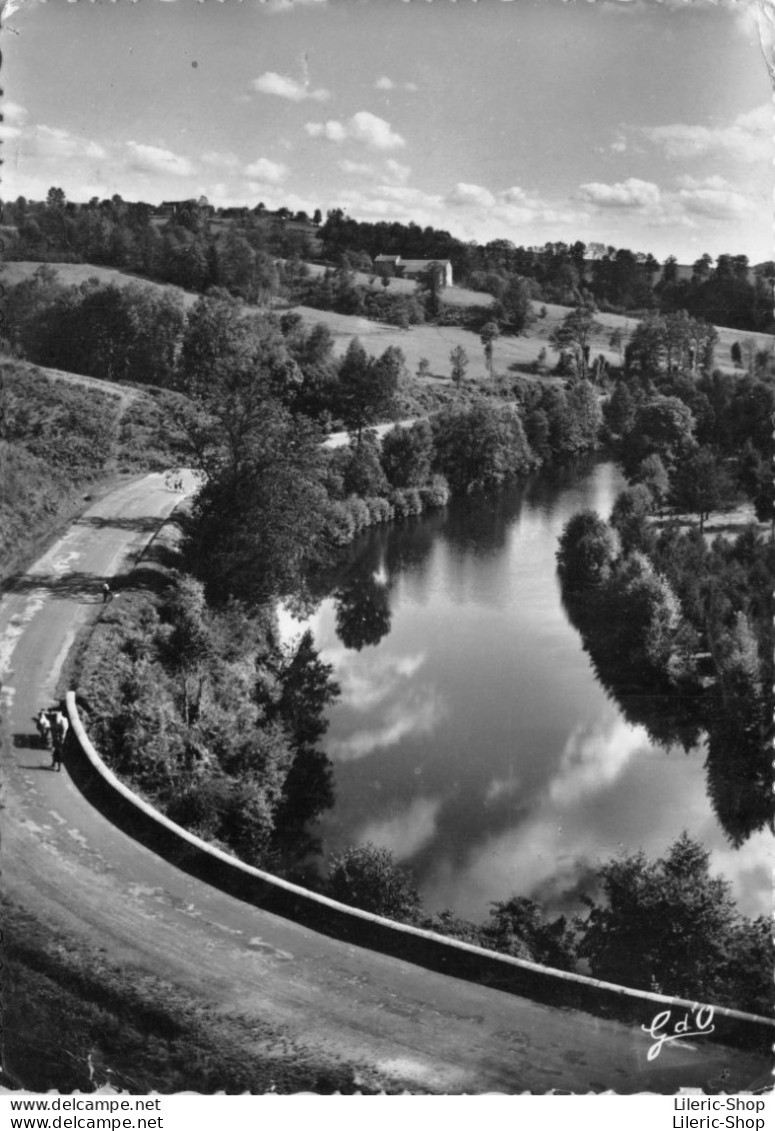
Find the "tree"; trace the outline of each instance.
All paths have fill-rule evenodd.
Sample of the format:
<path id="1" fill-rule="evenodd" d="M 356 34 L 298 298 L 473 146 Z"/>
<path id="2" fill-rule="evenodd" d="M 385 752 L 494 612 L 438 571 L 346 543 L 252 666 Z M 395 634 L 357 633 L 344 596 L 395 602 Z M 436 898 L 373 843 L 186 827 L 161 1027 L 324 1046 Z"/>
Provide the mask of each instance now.
<path id="1" fill-rule="evenodd" d="M 604 415 L 606 423 L 613 436 L 624 437 L 631 431 L 634 421 L 636 409 L 636 404 L 626 381 L 620 379 L 616 384 L 613 392 L 604 407 Z"/>
<path id="2" fill-rule="evenodd" d="M 496 305 L 497 319 L 504 331 L 514 334 L 520 334 L 526 329 L 532 320 L 532 311 L 531 292 L 527 280 L 517 275 L 511 275 L 502 292 Z"/>
<path id="3" fill-rule="evenodd" d="M 626 471 L 632 471 L 649 455 L 658 455 L 669 472 L 694 449 L 694 419 L 690 410 L 685 403 L 676 397 L 658 395 L 637 408 L 633 425 L 622 453 Z"/>
<path id="4" fill-rule="evenodd" d="M 441 312 L 442 306 L 441 293 L 444 285 L 443 276 L 443 271 L 440 265 L 436 263 L 431 263 L 418 275 L 417 288 L 417 294 L 423 300 L 426 316 L 429 321 L 435 320 Z"/>
<path id="5" fill-rule="evenodd" d="M 333 899 L 375 914 L 403 921 L 412 921 L 418 916 L 420 899 L 406 870 L 400 867 L 390 851 L 368 842 L 361 846 L 349 848 L 333 857 L 329 863 L 329 874 L 326 891 Z"/>
<path id="6" fill-rule="evenodd" d="M 280 403 L 261 395 L 261 382 L 253 381 L 225 392 L 212 402 L 207 441 L 202 447 L 198 465 L 207 477 L 195 503 L 186 551 L 191 570 L 205 582 L 209 600 L 222 601 L 232 595 L 255 605 L 283 596 L 299 595 L 304 567 L 320 553 L 325 542 L 327 497 L 323 483 L 322 434 L 312 422 L 302 416 L 292 416 Z"/>
<path id="7" fill-rule="evenodd" d="M 431 465 L 433 457 L 433 435 L 430 423 L 424 419 L 408 427 L 397 426 L 384 435 L 381 447 L 381 462 L 386 476 L 393 487 L 402 488 L 420 486 L 428 482 L 431 472 Z"/>
<path id="8" fill-rule="evenodd" d="M 624 335 L 621 328 L 617 327 L 610 334 L 608 343 L 609 347 L 614 350 L 619 354 L 620 362 L 623 360 L 623 353 Z"/>
<path id="9" fill-rule="evenodd" d="M 704 528 L 704 522 L 711 512 L 724 506 L 731 496 L 731 481 L 727 472 L 719 463 L 718 457 L 709 447 L 701 447 L 694 453 L 679 463 L 674 474 L 672 486 L 672 501 L 680 510 L 698 514 L 700 522 L 700 533 Z"/>
<path id="10" fill-rule="evenodd" d="M 404 364 L 404 356 L 397 347 L 390 347 L 377 359 L 368 356 L 358 338 L 353 338 L 339 369 L 338 393 L 340 414 L 347 430 L 355 433 L 360 444 L 363 429 L 382 420 L 394 411 L 395 399 Z"/>
<path id="11" fill-rule="evenodd" d="M 507 901 L 493 903 L 490 913 L 490 920 L 483 929 L 483 944 L 499 951 L 558 969 L 576 971 L 576 942 L 574 932 L 563 916 L 552 922 L 546 922 L 538 904 L 525 897 L 515 896 Z"/>
<path id="12" fill-rule="evenodd" d="M 497 322 L 491 321 L 484 325 L 480 332 L 480 340 L 483 344 L 486 364 L 489 376 L 493 377 L 493 346 L 494 342 L 500 335 L 500 328 Z"/>
<path id="13" fill-rule="evenodd" d="M 430 363 L 428 359 L 423 357 L 419 359 L 416 375 L 419 378 L 424 378 L 430 375 Z"/>
<path id="14" fill-rule="evenodd" d="M 622 491 L 617 498 L 612 511 L 610 522 L 612 527 L 618 532 L 624 554 L 634 549 L 643 549 L 647 540 L 648 525 L 647 520 L 653 509 L 654 499 L 648 487 L 641 483 Z"/>
<path id="15" fill-rule="evenodd" d="M 651 863 L 642 852 L 617 858 L 600 867 L 598 877 L 606 903 L 600 904 L 587 900 L 591 913 L 581 925 L 583 933 L 579 948 L 580 955 L 588 958 L 593 976 L 639 989 L 737 1007 L 740 999 L 729 1000 L 735 979 L 756 980 L 765 992 L 752 1003 L 757 1011 L 767 1015 L 771 1008 L 771 989 L 758 968 L 751 969 L 750 959 L 760 957 L 757 947 L 748 947 L 752 924 L 738 915 L 727 880 L 709 875 L 709 853 L 684 831 L 665 856 Z M 769 942 L 766 968 L 772 970 L 772 946 Z M 730 966 L 736 971 L 730 980 Z"/>
<path id="16" fill-rule="evenodd" d="M 654 500 L 660 507 L 667 496 L 669 488 L 669 478 L 661 459 L 658 455 L 650 455 L 643 460 L 635 471 L 634 478 L 637 483 L 641 483 L 648 489 Z"/>
<path id="17" fill-rule="evenodd" d="M 612 530 L 595 511 L 588 509 L 576 513 L 566 522 L 561 535 L 557 554 L 558 568 L 564 584 L 572 591 L 598 587 L 609 577 L 612 564 L 617 552 L 616 538 Z"/>
<path id="18" fill-rule="evenodd" d="M 528 470 L 534 462 L 519 416 L 513 405 L 494 405 L 482 398 L 469 407 L 448 406 L 435 416 L 432 422 L 435 449 L 434 468 L 445 476 L 453 493 L 463 493 L 477 487 L 491 487 L 500 485 L 512 476 Z"/>
<path id="19" fill-rule="evenodd" d="M 574 358 L 577 375 L 583 379 L 587 378 L 589 356 L 593 334 L 603 331 L 604 327 L 594 317 L 596 311 L 594 305 L 580 304 L 564 318 L 560 326 L 555 328 L 549 336 L 549 343 L 558 352 L 570 350 Z"/>
<path id="20" fill-rule="evenodd" d="M 451 377 L 455 384 L 459 386 L 465 377 L 468 364 L 468 357 L 464 348 L 460 344 L 450 352 L 451 372 Z"/>

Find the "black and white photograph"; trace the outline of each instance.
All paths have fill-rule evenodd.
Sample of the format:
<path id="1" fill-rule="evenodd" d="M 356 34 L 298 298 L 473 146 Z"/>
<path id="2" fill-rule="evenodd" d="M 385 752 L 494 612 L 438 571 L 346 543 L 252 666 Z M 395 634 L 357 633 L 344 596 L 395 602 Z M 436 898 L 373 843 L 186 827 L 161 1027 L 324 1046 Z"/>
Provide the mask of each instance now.
<path id="1" fill-rule="evenodd" d="M 115 1102 L 134 1131 L 176 1131 L 158 1106 L 172 1096 L 678 1096 L 671 1127 L 760 1131 L 774 1076 L 773 769 L 775 306 L 775 7 L 759 0 L 8 0 L 0 8 L 0 651 L 1 1093 L 45 1097 L 53 1117 L 77 1096 L 80 1121 L 35 1126 L 96 1128 L 90 1096 Z"/>

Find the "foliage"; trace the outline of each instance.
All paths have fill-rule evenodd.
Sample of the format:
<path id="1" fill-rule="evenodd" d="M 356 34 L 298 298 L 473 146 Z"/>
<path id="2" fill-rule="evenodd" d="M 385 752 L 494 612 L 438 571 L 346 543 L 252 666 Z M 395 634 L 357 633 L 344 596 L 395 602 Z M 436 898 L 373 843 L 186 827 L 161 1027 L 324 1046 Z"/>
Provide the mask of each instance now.
<path id="1" fill-rule="evenodd" d="M 549 342 L 557 352 L 570 351 L 574 359 L 576 374 L 584 380 L 587 376 L 591 341 L 594 334 L 601 332 L 605 328 L 594 318 L 595 306 L 588 304 L 580 304 L 565 316 L 562 323 L 549 335 Z"/>
<path id="2" fill-rule="evenodd" d="M 258 603 L 299 591 L 304 568 L 322 549 L 326 533 L 326 494 L 323 484 L 323 461 L 319 432 L 306 417 L 294 417 L 274 400 L 262 400 L 254 382 L 214 402 L 212 436 L 201 465 L 208 476 L 195 502 L 186 545 L 186 557 L 192 571 L 206 583 L 208 595 L 220 601 L 230 595 Z"/>
<path id="3" fill-rule="evenodd" d="M 529 470 L 535 463 L 518 414 L 511 405 L 499 406 L 480 398 L 468 408 L 449 407 L 441 411 L 432 421 L 435 450 L 434 467 L 446 478 L 453 493 L 463 493 L 479 487 L 490 488 L 499 485 L 512 476 Z"/>
<path id="4" fill-rule="evenodd" d="M 453 382 L 458 385 L 462 382 L 465 377 L 468 364 L 468 358 L 466 352 L 462 346 L 458 345 L 450 352 L 451 374 Z"/>
<path id="5" fill-rule="evenodd" d="M 493 321 L 488 321 L 481 329 L 479 334 L 484 350 L 487 369 L 490 376 L 493 377 L 493 345 L 495 341 L 500 335 L 500 328 L 497 322 Z"/>
<path id="6" fill-rule="evenodd" d="M 614 505 L 609 523 L 618 534 L 623 553 L 627 554 L 632 550 L 645 548 L 649 540 L 649 529 L 647 521 L 654 508 L 654 498 L 648 487 L 641 482 L 619 493 Z"/>
<path id="7" fill-rule="evenodd" d="M 408 873 L 398 865 L 390 851 L 368 842 L 363 845 L 347 849 L 329 859 L 329 871 L 326 892 L 332 898 L 351 906 L 396 920 L 412 922 L 416 919 L 420 904 L 419 896 L 413 887 Z"/>
<path id="8" fill-rule="evenodd" d="M 606 523 L 591 509 L 575 513 L 565 524 L 559 543 L 557 554 L 558 568 L 564 584 L 570 591 L 586 589 L 600 585 L 608 579 L 617 550 L 616 538 Z"/>
<path id="9" fill-rule="evenodd" d="M 397 347 L 390 347 L 377 359 L 368 356 L 358 338 L 353 338 L 339 368 L 338 399 L 338 410 L 347 430 L 355 433 L 359 443 L 364 428 L 377 423 L 392 413 L 399 382 L 404 366 L 404 356 Z"/>
<path id="10" fill-rule="evenodd" d="M 678 462 L 694 449 L 694 420 L 688 407 L 679 398 L 658 395 L 638 406 L 631 429 L 624 438 L 622 449 L 625 471 L 633 470 L 649 455 L 658 455 L 669 473 Z"/>
<path id="11" fill-rule="evenodd" d="M 573 971 L 576 967 L 576 939 L 574 930 L 562 915 L 550 923 L 546 921 L 540 908 L 533 900 L 520 896 L 513 896 L 509 900 L 493 904 L 490 914 L 490 921 L 483 926 L 482 933 L 484 944 L 498 951 L 554 968 Z"/>
<path id="12" fill-rule="evenodd" d="M 9 289 L 7 321 L 10 340 L 28 359 L 38 364 L 111 380 L 157 385 L 171 385 L 184 318 L 180 296 L 136 284 L 102 284 L 94 278 L 78 286 L 63 287 L 49 267 L 41 267 L 32 278 Z"/>
<path id="13" fill-rule="evenodd" d="M 589 902 L 590 913 L 583 925 L 579 953 L 588 958 L 594 977 L 641 989 L 741 1008 L 741 998 L 731 996 L 742 988 L 747 1007 L 762 1015 L 769 1015 L 772 1005 L 771 971 L 773 963 L 772 941 L 764 941 L 761 923 L 743 920 L 736 911 L 728 881 L 709 875 L 709 853 L 685 833 L 671 846 L 666 856 L 650 863 L 642 852 L 609 861 L 598 870 L 605 904 Z M 766 963 L 757 964 L 763 950 L 768 952 Z"/>
<path id="14" fill-rule="evenodd" d="M 712 511 L 718 510 L 730 502 L 732 494 L 732 484 L 728 473 L 719 464 L 718 455 L 706 447 L 702 447 L 680 463 L 673 478 L 671 497 L 673 504 L 680 510 L 698 514 L 700 521 L 700 531 L 702 532 L 705 520 Z"/>
<path id="15" fill-rule="evenodd" d="M 381 448 L 381 460 L 384 471 L 390 484 L 395 487 L 421 486 L 428 482 L 430 475 L 433 456 L 433 432 L 429 421 L 419 421 L 410 427 L 397 426 L 383 436 Z"/>

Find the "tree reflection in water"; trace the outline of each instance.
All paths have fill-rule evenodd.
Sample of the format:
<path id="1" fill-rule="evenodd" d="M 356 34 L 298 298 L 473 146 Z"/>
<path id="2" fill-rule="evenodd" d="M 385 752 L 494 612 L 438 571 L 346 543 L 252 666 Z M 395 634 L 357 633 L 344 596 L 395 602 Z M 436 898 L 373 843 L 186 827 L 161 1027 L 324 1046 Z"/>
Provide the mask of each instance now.
<path id="1" fill-rule="evenodd" d="M 632 661 L 626 650 L 617 646 L 617 637 L 602 599 L 579 598 L 563 591 L 563 604 L 570 621 L 579 632 L 599 683 L 618 706 L 627 721 L 644 727 L 652 741 L 666 749 L 679 745 L 688 754 L 705 739 L 707 752 L 705 766 L 707 791 L 714 813 L 733 847 L 739 847 L 754 833 L 775 824 L 770 744 L 764 699 L 753 695 L 728 695 L 719 680 L 706 685 L 696 677 L 672 685 L 653 670 Z"/>
<path id="2" fill-rule="evenodd" d="M 336 612 L 336 634 L 347 649 L 360 651 L 366 646 L 375 646 L 389 633 L 391 625 L 391 616 L 389 600 L 389 584 L 386 574 L 379 572 L 364 574 L 354 569 L 333 593 Z"/>

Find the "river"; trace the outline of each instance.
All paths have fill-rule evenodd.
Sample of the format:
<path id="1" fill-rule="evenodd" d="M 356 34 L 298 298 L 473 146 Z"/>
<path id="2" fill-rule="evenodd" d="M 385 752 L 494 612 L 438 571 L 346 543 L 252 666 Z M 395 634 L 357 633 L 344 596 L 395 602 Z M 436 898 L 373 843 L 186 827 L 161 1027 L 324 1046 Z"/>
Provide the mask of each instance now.
<path id="1" fill-rule="evenodd" d="M 756 833 L 738 850 L 728 844 L 706 798 L 703 752 L 654 747 L 643 728 L 630 725 L 597 681 L 579 637 L 562 608 L 555 568 L 556 541 L 567 518 L 581 507 L 592 507 L 606 518 L 624 481 L 612 462 L 592 461 L 563 471 L 538 476 L 489 495 L 480 494 L 423 518 L 384 526 L 357 540 L 338 579 L 338 598 L 328 597 L 309 622 L 324 659 L 333 665 L 343 694 L 332 710 L 324 747 L 335 765 L 336 804 L 318 826 L 325 853 L 368 841 L 388 848 L 413 871 L 426 908 L 484 921 L 491 902 L 519 894 L 536 899 L 549 914 L 580 909 L 580 896 L 593 893 L 595 866 L 621 850 L 661 855 L 685 828 L 711 851 L 712 869 L 730 879 L 741 911 L 752 915 L 771 909 L 771 837 Z"/>

